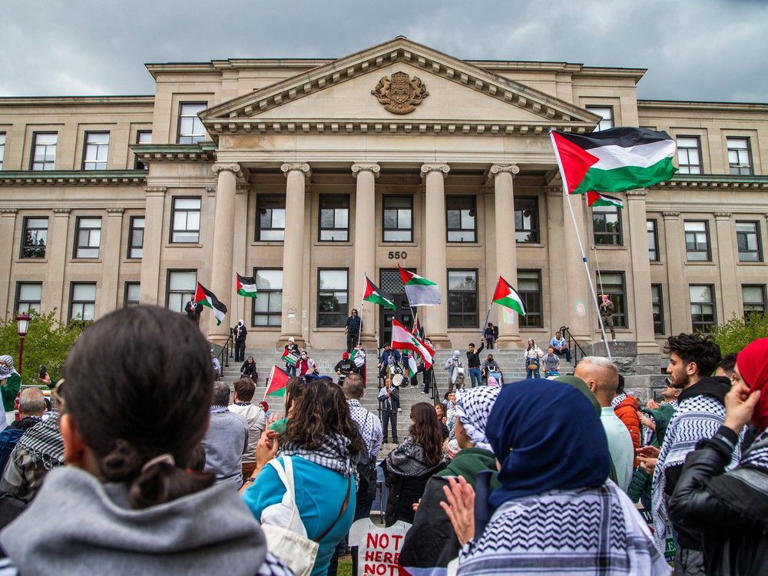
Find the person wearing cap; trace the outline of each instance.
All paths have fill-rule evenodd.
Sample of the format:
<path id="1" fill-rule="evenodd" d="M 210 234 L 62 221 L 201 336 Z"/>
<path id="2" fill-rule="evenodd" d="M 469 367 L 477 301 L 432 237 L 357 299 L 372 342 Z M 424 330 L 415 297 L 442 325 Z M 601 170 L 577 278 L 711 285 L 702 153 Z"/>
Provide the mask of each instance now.
<path id="1" fill-rule="evenodd" d="M 342 359 L 335 365 L 334 370 L 339 378 L 338 383 L 341 384 L 343 383 L 345 378 L 353 371 L 354 366 L 353 362 L 349 358 L 350 354 L 346 350 L 342 354 Z"/>
<path id="2" fill-rule="evenodd" d="M 289 337 L 287 342 L 284 348 L 284 356 L 291 355 L 298 359 L 300 356 L 300 351 L 298 346 L 295 342 L 294 337 Z M 286 370 L 290 377 L 296 377 L 296 367 L 295 363 L 291 365 L 287 360 L 285 363 L 286 366 Z"/>

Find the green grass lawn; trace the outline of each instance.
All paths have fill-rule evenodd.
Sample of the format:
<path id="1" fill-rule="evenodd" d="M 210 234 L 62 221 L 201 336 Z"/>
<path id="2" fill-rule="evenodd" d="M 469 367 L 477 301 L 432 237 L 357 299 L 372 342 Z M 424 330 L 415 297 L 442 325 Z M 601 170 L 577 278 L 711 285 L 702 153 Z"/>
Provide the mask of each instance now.
<path id="1" fill-rule="evenodd" d="M 351 555 L 346 555 L 339 558 L 338 565 L 337 576 L 352 576 L 352 559 Z"/>

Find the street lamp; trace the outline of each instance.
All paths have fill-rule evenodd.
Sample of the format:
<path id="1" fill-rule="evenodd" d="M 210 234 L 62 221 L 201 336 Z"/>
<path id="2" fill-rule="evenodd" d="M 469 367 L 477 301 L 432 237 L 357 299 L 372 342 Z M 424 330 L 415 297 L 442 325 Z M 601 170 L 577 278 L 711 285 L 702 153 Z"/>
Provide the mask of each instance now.
<path id="1" fill-rule="evenodd" d="M 19 353 L 18 372 L 20 376 L 22 373 L 23 349 L 24 340 L 28 331 L 30 316 L 24 312 L 22 312 L 16 317 L 17 325 L 17 332 L 20 340 L 19 347 Z"/>

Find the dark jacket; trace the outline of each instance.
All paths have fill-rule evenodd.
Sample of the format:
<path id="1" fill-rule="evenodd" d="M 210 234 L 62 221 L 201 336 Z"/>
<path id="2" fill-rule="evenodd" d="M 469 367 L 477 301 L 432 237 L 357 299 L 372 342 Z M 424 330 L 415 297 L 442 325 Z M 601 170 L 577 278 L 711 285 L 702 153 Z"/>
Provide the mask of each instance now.
<path id="1" fill-rule="evenodd" d="M 379 362 L 383 365 L 387 365 L 389 361 L 389 357 L 392 356 L 394 360 L 393 361 L 396 365 L 401 361 L 401 356 L 398 351 L 394 349 L 389 350 L 384 350 L 381 354 Z"/>
<path id="2" fill-rule="evenodd" d="M 361 329 L 362 322 L 360 316 L 349 316 L 346 321 L 346 327 L 349 334 L 359 334 Z"/>
<path id="3" fill-rule="evenodd" d="M 737 575 L 741 576 L 764 575 L 768 567 L 768 473 L 765 469 L 741 464 L 729 472 L 724 469 L 730 462 L 734 448 L 740 439 L 728 427 L 722 426 L 713 438 L 700 441 L 696 450 L 689 454 L 669 504 L 669 514 L 675 524 L 701 533 L 707 575 Z M 768 438 L 764 438 L 753 445 L 752 449 L 768 449 Z"/>
<path id="4" fill-rule="evenodd" d="M 241 366 L 240 373 L 241 371 L 241 377 L 245 377 L 250 378 L 255 381 L 258 379 L 258 374 L 255 362 L 251 363 L 245 361 Z"/>
<path id="5" fill-rule="evenodd" d="M 354 367 L 353 363 L 347 359 L 341 359 L 334 367 L 334 372 L 339 373 L 345 376 L 350 374 L 353 371 Z"/>
<path id="6" fill-rule="evenodd" d="M 391 409 L 387 404 L 387 398 L 385 397 L 379 399 L 380 404 L 380 408 L 383 412 L 392 411 L 397 412 L 400 407 L 399 388 L 395 386 L 392 386 L 389 393 L 390 394 L 389 401 L 390 399 Z"/>
<path id="7" fill-rule="evenodd" d="M 479 355 L 484 348 L 484 343 L 481 343 L 480 347 L 475 349 L 474 354 L 468 351 L 466 352 L 468 364 L 468 368 L 480 368 L 481 364 L 480 360 Z"/>

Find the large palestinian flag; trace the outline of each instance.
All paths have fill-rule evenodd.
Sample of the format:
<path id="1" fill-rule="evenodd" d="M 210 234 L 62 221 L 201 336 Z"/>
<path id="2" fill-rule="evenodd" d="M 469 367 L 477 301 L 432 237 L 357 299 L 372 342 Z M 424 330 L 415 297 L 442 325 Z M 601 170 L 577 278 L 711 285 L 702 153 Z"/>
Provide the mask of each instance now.
<path id="1" fill-rule="evenodd" d="M 218 325 L 220 325 L 227 312 L 227 308 L 213 293 L 198 282 L 195 295 L 195 302 L 212 309 Z"/>
<path id="2" fill-rule="evenodd" d="M 392 321 L 392 336 L 391 345 L 393 349 L 398 349 L 409 350 L 420 355 L 424 361 L 425 365 L 425 369 L 429 369 L 432 364 L 434 354 L 434 350 L 419 338 L 409 332 L 405 326 L 393 318 Z"/>
<path id="3" fill-rule="evenodd" d="M 391 298 L 382 291 L 366 276 L 366 286 L 363 297 L 363 301 L 371 302 L 392 310 L 396 310 L 396 306 Z"/>
<path id="4" fill-rule="evenodd" d="M 401 277 L 409 303 L 411 307 L 420 306 L 435 306 L 441 304 L 441 297 L 439 288 L 436 283 L 415 274 L 404 269 L 398 264 Z"/>
<path id="5" fill-rule="evenodd" d="M 257 290 L 255 278 L 251 277 L 242 276 L 236 273 L 236 278 L 237 294 L 246 297 L 257 298 Z"/>
<path id="6" fill-rule="evenodd" d="M 670 179 L 676 171 L 672 161 L 676 149 L 675 142 L 667 133 L 640 128 L 616 128 L 585 135 L 552 131 L 551 136 L 561 173 L 569 194 L 584 194 L 591 190 L 599 192 L 616 192 L 639 188 L 645 188 Z"/>
<path id="7" fill-rule="evenodd" d="M 493 302 L 517 312 L 522 316 L 526 316 L 525 306 L 518 292 L 505 280 L 500 275 L 493 298 Z"/>

